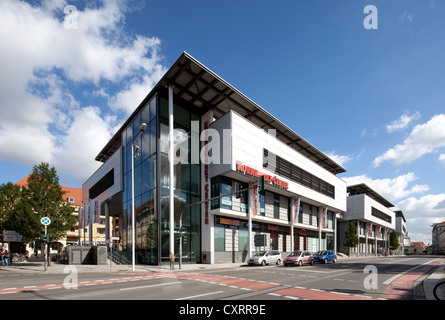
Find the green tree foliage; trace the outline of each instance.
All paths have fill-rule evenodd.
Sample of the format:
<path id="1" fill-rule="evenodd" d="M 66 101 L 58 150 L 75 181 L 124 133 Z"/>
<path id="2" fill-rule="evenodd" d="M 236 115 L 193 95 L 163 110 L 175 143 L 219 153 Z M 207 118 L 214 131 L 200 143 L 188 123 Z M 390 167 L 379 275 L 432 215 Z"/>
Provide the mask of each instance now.
<path id="1" fill-rule="evenodd" d="M 39 165 L 34 166 L 32 174 L 28 177 L 27 200 L 30 208 L 39 221 L 43 217 L 49 217 L 52 223 L 46 228 L 50 239 L 56 240 L 63 237 L 69 229 L 75 225 L 77 221 L 72 215 L 73 209 L 63 198 L 64 192 L 59 184 L 59 178 L 54 167 L 50 168 L 48 163 L 43 162 Z"/>
<path id="2" fill-rule="evenodd" d="M 390 235 L 390 246 L 391 250 L 395 250 L 394 251 L 398 249 L 400 245 L 398 241 L 397 233 L 394 231 L 392 231 Z"/>
<path id="3" fill-rule="evenodd" d="M 59 179 L 55 168 L 43 162 L 39 165 L 34 165 L 32 174 L 28 178 L 28 187 L 26 188 L 9 183 L 0 185 L 0 228 L 3 230 L 12 230 L 22 234 L 22 241 L 29 242 L 36 240 L 40 240 L 40 232 L 43 228 L 39 220 L 43 217 L 49 217 L 52 223 L 46 228 L 51 240 L 56 240 L 62 238 L 70 228 L 74 226 L 77 222 L 76 218 L 72 216 L 73 209 L 63 198 L 64 192 L 59 184 Z"/>
<path id="4" fill-rule="evenodd" d="M 352 221 L 350 221 L 348 230 L 345 233 L 345 237 L 346 235 L 345 241 L 343 245 L 349 248 L 349 249 L 355 247 L 359 244 L 359 238 L 357 234 L 357 231 L 355 223 Z"/>

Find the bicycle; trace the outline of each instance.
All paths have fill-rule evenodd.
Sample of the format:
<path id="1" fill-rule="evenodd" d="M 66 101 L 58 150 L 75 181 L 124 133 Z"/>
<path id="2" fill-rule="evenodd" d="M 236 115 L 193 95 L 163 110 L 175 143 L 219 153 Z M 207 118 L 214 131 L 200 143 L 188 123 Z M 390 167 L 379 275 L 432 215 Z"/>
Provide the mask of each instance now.
<path id="1" fill-rule="evenodd" d="M 445 281 L 440 281 L 434 286 L 433 290 L 433 294 L 436 300 L 445 300 Z"/>

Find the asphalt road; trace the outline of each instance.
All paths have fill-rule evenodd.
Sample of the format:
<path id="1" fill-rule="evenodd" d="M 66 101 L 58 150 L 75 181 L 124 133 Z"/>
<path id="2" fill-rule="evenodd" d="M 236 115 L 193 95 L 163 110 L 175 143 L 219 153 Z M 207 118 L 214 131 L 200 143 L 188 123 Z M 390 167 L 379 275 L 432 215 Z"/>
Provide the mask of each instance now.
<path id="1" fill-rule="evenodd" d="M 317 300 L 338 300 L 415 299 L 415 287 L 419 279 L 430 270 L 430 266 L 436 262 L 438 257 L 426 256 L 397 256 L 393 257 L 370 258 L 310 266 L 292 267 L 277 266 L 253 267 L 245 266 L 233 268 L 204 270 L 185 272 L 156 272 L 135 274 L 103 273 L 36 274 L 0 273 L 0 300 L 175 300 L 179 301 L 204 300 L 298 300 L 302 299 Z"/>

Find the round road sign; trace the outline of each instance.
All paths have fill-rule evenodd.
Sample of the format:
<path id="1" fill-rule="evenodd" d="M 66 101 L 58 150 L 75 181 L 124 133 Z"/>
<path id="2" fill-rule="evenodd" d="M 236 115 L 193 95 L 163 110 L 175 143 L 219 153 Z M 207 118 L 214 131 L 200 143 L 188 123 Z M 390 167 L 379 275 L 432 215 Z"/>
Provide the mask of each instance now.
<path id="1" fill-rule="evenodd" d="M 44 218 L 40 218 L 42 219 L 40 220 L 43 225 L 49 225 L 51 222 L 50 218 L 46 217 L 42 217 Z"/>

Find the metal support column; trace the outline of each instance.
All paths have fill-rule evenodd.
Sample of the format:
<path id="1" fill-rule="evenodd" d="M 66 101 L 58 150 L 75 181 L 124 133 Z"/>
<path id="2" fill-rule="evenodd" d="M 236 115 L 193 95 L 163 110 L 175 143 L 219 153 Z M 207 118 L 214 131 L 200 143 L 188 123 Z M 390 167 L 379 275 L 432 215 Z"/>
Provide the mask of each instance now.
<path id="1" fill-rule="evenodd" d="M 174 128 L 173 105 L 173 88 L 171 84 L 168 87 L 168 96 L 169 118 L 169 184 L 170 182 L 169 189 L 169 244 L 170 252 L 174 253 L 174 209 Z"/>

